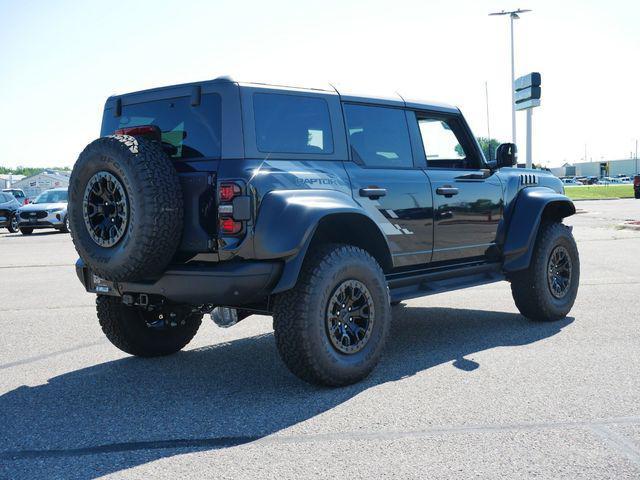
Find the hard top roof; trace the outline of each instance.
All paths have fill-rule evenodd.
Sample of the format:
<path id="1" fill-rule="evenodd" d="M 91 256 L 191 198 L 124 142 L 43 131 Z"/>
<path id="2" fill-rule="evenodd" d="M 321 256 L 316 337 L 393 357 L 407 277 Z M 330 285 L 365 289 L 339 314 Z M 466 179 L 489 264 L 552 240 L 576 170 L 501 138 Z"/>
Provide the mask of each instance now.
<path id="1" fill-rule="evenodd" d="M 211 80 L 159 87 L 109 97 L 108 102 L 117 98 L 136 97 L 136 101 L 131 103 L 146 101 L 144 97 L 149 96 L 148 101 L 164 96 L 163 93 L 168 93 L 173 90 L 180 90 L 185 91 L 194 87 L 212 85 L 219 83 L 231 83 L 236 85 L 240 88 L 262 88 L 281 91 L 305 91 L 339 95 L 343 101 L 399 106 L 405 106 L 413 108 L 435 110 L 451 113 L 459 113 L 459 108 L 445 103 L 408 98 L 400 92 L 394 92 L 390 95 L 383 96 L 375 95 L 364 95 L 353 92 L 347 88 L 339 87 L 329 83 L 312 85 L 298 85 L 274 83 L 250 82 L 237 81 L 228 76 L 222 76 Z"/>

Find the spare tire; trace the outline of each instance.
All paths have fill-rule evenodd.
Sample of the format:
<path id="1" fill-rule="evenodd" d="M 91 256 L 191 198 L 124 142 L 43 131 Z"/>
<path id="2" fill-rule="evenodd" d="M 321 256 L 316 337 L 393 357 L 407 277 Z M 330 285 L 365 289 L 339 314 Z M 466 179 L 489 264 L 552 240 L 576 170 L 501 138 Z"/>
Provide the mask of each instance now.
<path id="1" fill-rule="evenodd" d="M 95 140 L 86 147 L 80 155 L 73 169 L 70 179 L 68 213 L 71 234 L 76 250 L 84 262 L 96 275 L 111 281 L 134 281 L 156 276 L 164 270 L 177 250 L 181 238 L 183 221 L 183 203 L 181 189 L 177 174 L 170 159 L 163 150 L 160 143 L 149 139 L 124 135 L 113 135 Z"/>

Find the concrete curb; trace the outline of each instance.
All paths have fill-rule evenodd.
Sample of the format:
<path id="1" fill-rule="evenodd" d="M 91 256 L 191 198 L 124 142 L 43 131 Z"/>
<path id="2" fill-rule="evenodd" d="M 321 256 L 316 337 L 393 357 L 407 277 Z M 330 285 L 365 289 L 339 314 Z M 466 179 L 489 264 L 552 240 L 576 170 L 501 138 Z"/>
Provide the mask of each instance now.
<path id="1" fill-rule="evenodd" d="M 608 198 L 597 198 L 577 199 L 573 199 L 571 200 L 575 202 L 578 201 L 604 201 L 617 200 L 621 200 L 624 198 L 616 197 L 612 197 Z"/>

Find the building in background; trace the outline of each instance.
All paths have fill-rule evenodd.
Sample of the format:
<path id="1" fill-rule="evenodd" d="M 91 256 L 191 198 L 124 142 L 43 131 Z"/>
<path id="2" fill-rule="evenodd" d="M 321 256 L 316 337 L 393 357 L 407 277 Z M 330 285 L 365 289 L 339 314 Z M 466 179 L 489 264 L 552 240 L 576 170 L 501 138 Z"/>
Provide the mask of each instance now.
<path id="1" fill-rule="evenodd" d="M 68 188 L 70 172 L 49 170 L 43 170 L 43 171 L 31 176 L 23 178 L 17 182 L 13 182 L 12 188 L 18 188 L 24 191 L 27 198 L 32 199 L 44 191 L 54 188 Z"/>
<path id="2" fill-rule="evenodd" d="M 575 176 L 584 177 L 594 176 L 599 177 L 609 176 L 614 177 L 620 175 L 632 176 L 636 174 L 640 173 L 640 159 L 624 159 L 620 160 L 597 161 L 576 163 L 572 165 L 566 164 L 561 167 L 551 169 L 552 173 L 559 177 L 571 177 Z"/>
<path id="3" fill-rule="evenodd" d="M 0 174 L 0 189 L 4 189 L 9 188 L 15 183 L 25 178 L 25 176 L 23 175 L 11 174 Z"/>

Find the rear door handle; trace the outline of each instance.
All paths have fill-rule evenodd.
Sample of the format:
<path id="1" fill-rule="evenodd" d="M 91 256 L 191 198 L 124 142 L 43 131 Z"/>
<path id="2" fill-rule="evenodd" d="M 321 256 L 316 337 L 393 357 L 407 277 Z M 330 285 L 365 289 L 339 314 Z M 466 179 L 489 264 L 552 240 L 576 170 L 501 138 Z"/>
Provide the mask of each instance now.
<path id="1" fill-rule="evenodd" d="M 459 193 L 459 189 L 454 187 L 438 187 L 436 190 L 436 194 L 440 195 L 444 195 L 445 197 L 449 198 Z"/>
<path id="2" fill-rule="evenodd" d="M 361 188 L 359 191 L 359 195 L 363 197 L 367 197 L 373 199 L 373 200 L 377 199 L 386 195 L 387 191 L 385 188 L 369 187 L 371 188 Z"/>

